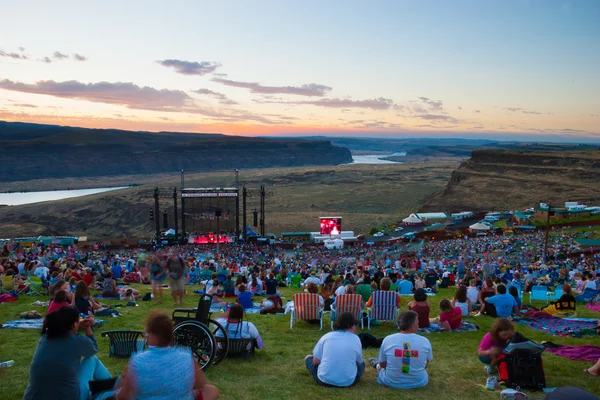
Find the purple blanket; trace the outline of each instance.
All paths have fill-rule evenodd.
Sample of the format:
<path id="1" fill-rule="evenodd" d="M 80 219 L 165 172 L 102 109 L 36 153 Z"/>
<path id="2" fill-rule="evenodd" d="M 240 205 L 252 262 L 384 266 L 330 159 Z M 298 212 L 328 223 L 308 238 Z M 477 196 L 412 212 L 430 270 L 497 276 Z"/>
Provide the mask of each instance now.
<path id="1" fill-rule="evenodd" d="M 583 361 L 597 362 L 600 358 L 600 347 L 595 346 L 591 345 L 571 346 L 566 345 L 562 345 L 557 348 L 546 348 L 546 351 L 554 354 L 558 356 L 564 357 L 572 360 Z"/>
<path id="2" fill-rule="evenodd" d="M 593 311 L 600 312 L 600 304 L 598 303 L 588 303 L 587 305 L 586 303 L 586 308 L 591 310 Z"/>

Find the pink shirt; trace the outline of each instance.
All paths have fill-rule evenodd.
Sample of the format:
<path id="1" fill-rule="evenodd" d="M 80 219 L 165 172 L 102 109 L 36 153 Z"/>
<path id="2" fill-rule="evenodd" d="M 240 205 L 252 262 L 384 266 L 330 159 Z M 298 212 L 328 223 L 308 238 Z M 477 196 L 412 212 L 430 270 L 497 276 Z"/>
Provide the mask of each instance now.
<path id="1" fill-rule="evenodd" d="M 453 311 L 440 314 L 440 321 L 445 322 L 447 321 L 450 326 L 452 330 L 458 329 L 461 327 L 462 319 L 462 309 L 459 307 L 454 307 Z"/>
<path id="2" fill-rule="evenodd" d="M 490 333 L 486 333 L 483 338 L 478 348 L 479 351 L 486 351 L 494 347 L 500 348 L 504 348 L 506 346 L 506 342 L 498 341 L 493 340 L 493 339 Z"/>
<path id="3" fill-rule="evenodd" d="M 58 303 L 54 301 L 52 301 L 48 309 L 47 314 L 48 314 L 61 308 L 67 306 L 71 305 L 69 304 L 71 303 L 67 302 Z"/>

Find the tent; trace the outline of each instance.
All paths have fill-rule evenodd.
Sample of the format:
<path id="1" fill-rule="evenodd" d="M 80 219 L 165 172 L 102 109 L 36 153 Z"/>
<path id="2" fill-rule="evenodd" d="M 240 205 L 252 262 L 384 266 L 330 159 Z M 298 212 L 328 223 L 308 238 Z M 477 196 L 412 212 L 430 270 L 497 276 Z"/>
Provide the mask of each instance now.
<path id="1" fill-rule="evenodd" d="M 415 214 L 411 214 L 410 216 L 402 220 L 403 223 L 407 225 L 418 225 L 423 223 L 422 219 L 418 218 Z"/>
<path id="2" fill-rule="evenodd" d="M 491 229 L 489 226 L 480 222 L 470 226 L 469 229 L 473 230 L 474 231 L 486 231 Z"/>
<path id="3" fill-rule="evenodd" d="M 342 249 L 344 246 L 344 242 L 343 240 L 338 238 L 334 240 L 334 247 L 337 249 Z"/>

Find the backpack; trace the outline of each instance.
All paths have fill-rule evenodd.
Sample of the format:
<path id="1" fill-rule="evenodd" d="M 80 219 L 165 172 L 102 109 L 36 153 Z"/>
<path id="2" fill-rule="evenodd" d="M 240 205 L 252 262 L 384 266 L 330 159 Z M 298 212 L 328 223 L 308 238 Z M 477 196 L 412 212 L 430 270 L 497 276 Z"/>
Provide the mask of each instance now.
<path id="1" fill-rule="evenodd" d="M 178 258 L 178 262 L 174 262 L 170 258 L 167 263 L 167 269 L 169 270 L 169 274 L 172 279 L 177 280 L 183 277 L 184 269 L 184 265 L 183 261 L 179 256 Z"/>
<path id="2" fill-rule="evenodd" d="M 508 388 L 519 389 L 528 389 L 541 390 L 546 387 L 545 375 L 541 355 L 545 348 L 541 345 L 527 339 L 519 333 L 516 333 L 506 347 L 505 352 L 498 357 L 498 368 L 501 382 L 502 380 Z"/>

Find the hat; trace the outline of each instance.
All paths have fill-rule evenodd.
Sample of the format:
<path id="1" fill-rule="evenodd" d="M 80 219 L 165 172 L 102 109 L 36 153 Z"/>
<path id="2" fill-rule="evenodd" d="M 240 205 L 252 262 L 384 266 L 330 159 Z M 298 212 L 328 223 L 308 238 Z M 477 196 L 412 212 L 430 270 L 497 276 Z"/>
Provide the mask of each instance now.
<path id="1" fill-rule="evenodd" d="M 315 276 L 316 274 L 316 273 L 313 269 L 310 273 L 311 276 Z"/>

